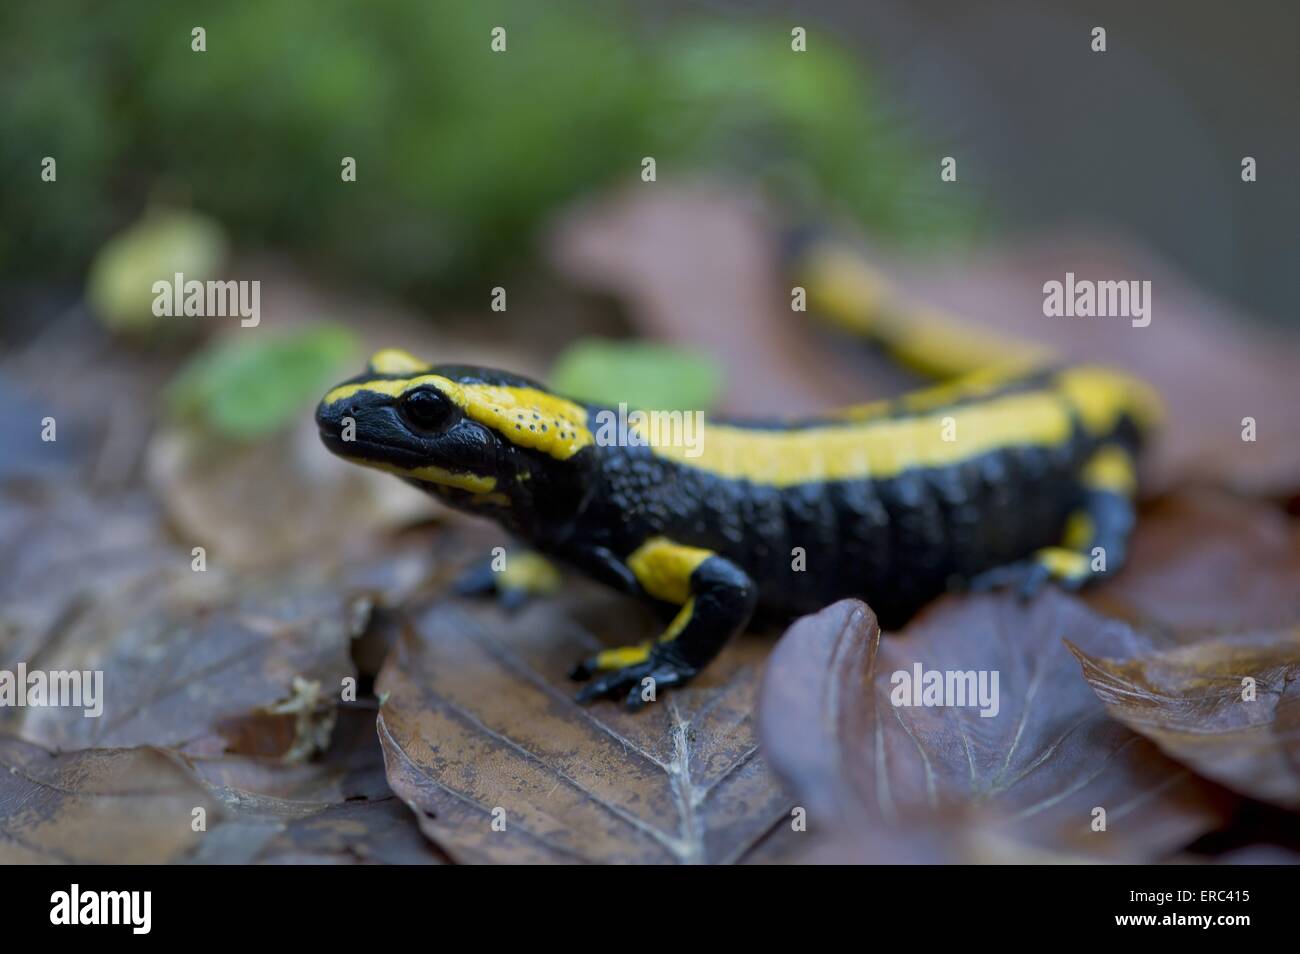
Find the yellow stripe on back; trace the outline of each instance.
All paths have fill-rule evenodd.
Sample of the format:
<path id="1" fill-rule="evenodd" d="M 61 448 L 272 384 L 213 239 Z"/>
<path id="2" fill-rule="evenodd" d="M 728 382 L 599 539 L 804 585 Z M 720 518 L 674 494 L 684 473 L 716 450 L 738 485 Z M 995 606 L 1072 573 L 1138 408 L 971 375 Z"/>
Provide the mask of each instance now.
<path id="1" fill-rule="evenodd" d="M 1105 437 L 1113 432 L 1122 416 L 1127 415 L 1143 430 L 1153 429 L 1163 417 L 1162 403 L 1155 390 L 1128 374 L 1102 367 L 1092 366 L 1082 366 L 1062 371 L 1057 377 L 1057 384 L 1079 415 L 1085 427 L 1092 436 Z"/>
<path id="2" fill-rule="evenodd" d="M 862 421 L 902 412 L 913 414 L 945 408 L 962 401 L 991 395 L 1022 379 L 1026 373 L 1023 369 L 1014 369 L 1010 367 L 989 367 L 937 384 L 892 398 L 882 399 L 837 409 L 827 416 L 832 419 Z"/>
<path id="3" fill-rule="evenodd" d="M 690 457 L 686 447 L 662 445 L 653 448 L 654 453 L 689 467 L 696 467 L 727 478 L 778 486 L 824 481 L 889 478 L 910 469 L 947 466 L 1010 446 L 1056 447 L 1071 438 L 1074 417 L 1067 402 L 1053 390 L 1018 393 L 916 417 L 874 420 L 867 423 L 788 430 L 765 430 L 705 424 L 699 456 Z"/>
<path id="4" fill-rule="evenodd" d="M 868 264 L 855 249 L 831 243 L 821 243 L 810 252 L 802 266 L 814 311 L 848 331 L 880 342 L 893 358 L 906 367 L 932 377 L 951 378 L 989 367 L 1023 371 L 1055 360 L 1051 350 L 998 336 L 985 329 L 975 328 L 936 309 L 912 305 L 883 273 Z"/>

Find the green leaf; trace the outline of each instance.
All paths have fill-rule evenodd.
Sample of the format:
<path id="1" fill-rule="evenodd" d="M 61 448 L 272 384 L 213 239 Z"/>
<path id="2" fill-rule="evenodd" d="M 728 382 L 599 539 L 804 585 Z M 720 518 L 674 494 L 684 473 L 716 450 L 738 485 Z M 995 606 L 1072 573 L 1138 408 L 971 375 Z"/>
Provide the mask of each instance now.
<path id="1" fill-rule="evenodd" d="M 223 437 L 239 440 L 256 440 L 281 429 L 320 396 L 343 364 L 358 351 L 358 341 L 352 333 L 337 325 L 325 324 L 272 336 L 245 336 L 235 333 L 214 343 L 193 359 L 178 375 L 167 392 L 172 413 L 192 419 Z"/>
<path id="2" fill-rule="evenodd" d="M 704 356 L 663 345 L 645 342 L 624 342 L 586 337 L 569 347 L 558 359 L 550 374 L 550 385 L 557 391 L 585 402 L 613 405 L 623 402 L 634 408 L 673 410 L 708 410 L 721 389 L 722 375 L 717 366 Z"/>

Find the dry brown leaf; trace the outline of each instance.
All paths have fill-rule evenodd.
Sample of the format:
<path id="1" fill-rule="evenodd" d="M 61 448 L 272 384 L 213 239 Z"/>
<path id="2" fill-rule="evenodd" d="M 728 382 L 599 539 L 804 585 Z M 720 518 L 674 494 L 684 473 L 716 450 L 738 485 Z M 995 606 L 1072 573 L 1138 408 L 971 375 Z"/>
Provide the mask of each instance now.
<path id="1" fill-rule="evenodd" d="M 386 571 L 399 558 L 382 552 L 348 566 L 353 579 L 341 581 L 317 570 L 318 585 L 302 585 L 288 578 L 253 582 L 224 571 L 211 553 L 206 572 L 194 572 L 190 552 L 169 539 L 157 508 L 139 493 L 113 498 L 91 496 L 54 481 L 39 487 L 8 486 L 0 495 L 0 665 L 12 673 L 23 663 L 28 671 L 98 671 L 103 673 L 103 715 L 86 719 L 80 707 L 0 708 L 0 729 L 48 747 L 70 749 L 164 745 L 192 754 L 239 752 L 302 759 L 325 743 L 343 678 L 356 675 L 350 656 L 353 639 L 367 621 L 371 592 L 390 595 L 410 589 L 410 574 Z"/>
<path id="2" fill-rule="evenodd" d="M 1300 808 L 1300 628 L 1211 639 L 1164 651 L 1117 658 L 1097 656 L 1072 646 L 1087 680 L 1112 716 L 1158 745 L 1166 754 L 1201 774 L 1243 794 L 1291 809 Z"/>
<path id="3" fill-rule="evenodd" d="M 36 668 L 45 653 L 61 643 L 81 644 L 89 655 L 114 633 L 142 615 L 172 603 L 205 601 L 219 595 L 225 579 L 215 566 L 209 573 L 192 572 L 190 556 L 165 538 L 157 508 L 143 494 L 133 493 L 109 499 L 91 497 L 60 480 L 36 485 L 9 485 L 0 491 L 0 665 L 10 669 L 21 660 Z"/>
<path id="4" fill-rule="evenodd" d="M 435 512 L 427 496 L 400 482 L 338 460 L 325 449 L 308 414 L 298 427 L 274 440 L 245 444 L 226 443 L 178 428 L 160 431 L 150 443 L 146 460 L 149 480 L 182 539 L 208 548 L 214 564 L 245 572 L 272 570 L 282 573 L 299 561 L 318 562 L 344 550 L 360 531 L 380 533 Z"/>
<path id="5" fill-rule="evenodd" d="M 382 799 L 319 805 L 302 805 L 246 796 L 239 815 L 213 831 L 190 860 L 204 864 L 384 864 L 415 865 L 444 864 L 448 861 L 425 839 L 407 807 L 391 794 Z"/>
<path id="6" fill-rule="evenodd" d="M 241 603 L 205 612 L 151 615 L 134 623 L 102 643 L 64 640 L 40 653 L 39 669 L 103 671 L 103 711 L 99 717 L 87 718 L 80 707 L 14 708 L 5 729 L 48 747 L 67 749 L 162 745 L 192 755 L 234 752 L 302 759 L 326 745 L 343 678 L 356 675 L 349 654 L 351 638 L 363 628 L 368 606 L 327 592 L 289 593 L 272 597 L 250 597 Z"/>
<path id="7" fill-rule="evenodd" d="M 1300 338 L 1251 319 L 1229 304 L 1197 289 L 1191 276 L 1181 275 L 1150 252 L 1112 236 L 1080 237 L 1046 236 L 1029 243 L 962 262 L 900 266 L 900 279 L 923 299 L 1009 335 L 1050 345 L 1069 360 L 1101 363 L 1133 371 L 1153 385 L 1166 400 L 1168 419 L 1147 460 L 1148 489 L 1162 489 L 1188 479 L 1219 483 L 1244 493 L 1284 496 L 1300 491 L 1300 419 L 1291 412 L 1300 402 L 1300 378 L 1293 372 L 1300 357 Z M 1152 323 L 1139 329 L 1125 319 L 1046 318 L 1042 313 L 1044 282 L 1063 281 L 1068 270 L 1077 280 L 1150 280 Z M 1256 420 L 1256 441 L 1243 441 L 1243 418 Z"/>
<path id="8" fill-rule="evenodd" d="M 567 667 L 598 645 L 569 609 L 576 606 L 616 643 L 650 636 L 653 624 L 624 599 L 595 594 L 576 584 L 567 596 L 536 605 L 510 619 L 495 609 L 448 602 L 428 610 L 398 643 L 376 685 L 383 702 L 379 723 L 391 787 L 417 814 L 425 834 L 460 862 L 721 862 L 741 859 L 791 808 L 758 750 L 752 713 L 768 641 L 750 635 L 737 640 L 692 685 L 665 695 L 641 712 L 632 713 L 612 702 L 582 708 L 572 701 L 574 686 L 564 677 Z M 493 831 L 494 814 L 505 821 L 505 831 Z"/>
<path id="9" fill-rule="evenodd" d="M 156 395 L 182 357 L 175 343 L 154 339 L 147 348 L 131 348 L 108 333 L 87 308 L 77 303 L 55 314 L 47 312 L 37 324 L 11 313 L 18 323 L 7 327 L 6 346 L 0 356 L 0 386 L 11 386 L 16 395 L 6 390 L 6 413 L 22 426 L 11 432 L 0 426 L 0 477 L 37 470 L 47 476 L 73 476 L 86 485 L 102 489 L 121 489 L 132 485 L 155 417 Z M 57 441 L 42 442 L 26 421 L 38 421 L 48 414 L 57 420 Z M 30 419 L 16 411 L 32 411 Z"/>
<path id="10" fill-rule="evenodd" d="M 1278 507 L 1213 491 L 1180 492 L 1158 501 L 1141 511 L 1125 569 L 1102 585 L 1086 590 L 1085 600 L 1104 615 L 1121 617 L 1148 634 L 1158 634 L 1178 642 L 1192 641 L 1206 633 L 1287 627 L 1300 621 L 1300 533 Z"/>
<path id="11" fill-rule="evenodd" d="M 198 848 L 206 833 L 193 831 L 194 808 L 204 808 L 209 829 L 223 817 L 222 804 L 201 784 L 180 756 L 158 748 L 108 749 L 55 753 L 12 737 L 0 736 L 0 862 L 7 864 L 46 862 L 76 863 L 155 864 L 184 860 Z"/>
<path id="12" fill-rule="evenodd" d="M 1110 719 L 1082 679 L 1061 637 L 1112 650 L 1133 646 L 1136 638 L 1123 624 L 1101 619 L 1076 600 L 1052 590 L 1026 606 L 1005 595 L 946 600 L 931 608 L 898 635 L 881 639 L 872 614 L 859 601 L 845 600 L 794 624 L 773 652 L 761 699 L 762 739 L 771 761 L 808 807 L 809 831 L 829 842 L 839 860 L 904 861 L 968 860 L 987 856 L 988 837 L 1055 857 L 1147 861 L 1163 858 L 1222 821 L 1227 807 L 1222 792 L 1161 755 L 1154 745 Z M 892 673 L 911 672 L 918 662 L 925 670 L 998 671 L 1000 704 L 997 716 L 982 718 L 977 708 L 892 706 Z M 1106 831 L 1092 831 L 1093 809 L 1106 809 Z"/>
<path id="13" fill-rule="evenodd" d="M 241 756 L 193 760 L 194 769 L 226 808 L 226 817 L 204 842 L 193 860 L 209 863 L 360 863 L 439 864 L 447 861 L 422 835 L 413 815 L 388 787 L 375 722 L 376 709 L 372 706 L 343 706 L 329 749 L 319 758 L 304 764 L 286 764 L 280 761 Z"/>
<path id="14" fill-rule="evenodd" d="M 619 297 L 641 334 L 703 352 L 720 364 L 727 382 L 721 409 L 733 413 L 764 417 L 812 413 L 896 392 L 915 380 L 881 362 L 865 377 L 859 355 L 819 335 L 809 316 L 791 313 L 789 279 L 780 273 L 777 226 L 754 197 L 720 185 L 700 182 L 682 188 L 656 189 L 653 196 L 634 188 L 576 207 L 560 222 L 550 248 L 555 265 L 569 279 L 585 287 Z"/>
<path id="15" fill-rule="evenodd" d="M 429 845 L 408 809 L 387 788 L 373 710 L 353 707 L 341 713 L 341 728 L 326 756 L 307 764 L 286 764 L 277 760 L 235 756 L 191 761 L 171 750 L 152 747 L 95 749 L 56 753 L 12 737 L 0 736 L 0 862 L 155 863 L 184 861 L 206 863 L 444 863 L 445 859 Z M 203 808 L 201 825 L 194 809 Z"/>

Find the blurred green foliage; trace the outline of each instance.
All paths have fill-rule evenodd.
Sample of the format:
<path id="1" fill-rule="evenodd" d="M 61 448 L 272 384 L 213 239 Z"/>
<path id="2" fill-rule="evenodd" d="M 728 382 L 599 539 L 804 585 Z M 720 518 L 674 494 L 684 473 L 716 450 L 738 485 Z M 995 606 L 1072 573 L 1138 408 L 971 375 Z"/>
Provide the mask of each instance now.
<path id="1" fill-rule="evenodd" d="M 138 333 L 153 331 L 165 323 L 179 330 L 182 326 L 171 320 L 153 315 L 154 285 L 159 279 L 171 283 L 178 272 L 188 280 L 206 281 L 217 278 L 226 253 L 226 241 L 220 227 L 210 219 L 190 211 L 152 210 L 144 219 L 111 238 L 99 251 L 92 262 L 87 283 L 87 300 L 96 316 L 110 329 L 121 332 Z M 191 321 L 186 327 L 192 331 L 196 326 Z"/>
<path id="2" fill-rule="evenodd" d="M 230 334 L 217 339 L 192 358 L 169 385 L 167 399 L 172 415 L 200 426 L 204 432 L 232 440 L 255 440 L 277 432 L 298 416 L 304 406 L 316 402 L 342 369 L 358 353 L 359 341 L 348 329 L 327 322 L 296 330 L 257 336 Z"/>
<path id="3" fill-rule="evenodd" d="M 217 218 L 237 246 L 281 245 L 324 267 L 407 293 L 446 291 L 498 268 L 527 248 L 544 213 L 581 191 L 637 175 L 642 156 L 656 156 L 660 180 L 710 167 L 767 179 L 795 202 L 833 202 L 884 234 L 901 238 L 959 232 L 968 218 L 948 202 L 917 199 L 937 178 L 934 161 L 923 161 L 850 56 L 814 27 L 807 53 L 792 53 L 788 25 L 762 20 L 693 23 L 662 28 L 628 22 L 629 7 L 561 0 L 401 0 L 281 2 L 197 0 L 184 4 L 53 0 L 0 5 L 0 272 L 15 275 L 77 276 L 106 236 L 137 219 L 150 198 L 186 203 Z M 492 53 L 489 33 L 498 24 L 507 28 L 507 53 Z M 39 181 L 43 156 L 58 160 L 57 183 Z M 341 182 L 341 159 L 357 159 L 357 182 Z M 191 28 L 205 28 L 207 52 L 191 51 Z"/>
<path id="4" fill-rule="evenodd" d="M 715 363 L 703 356 L 664 345 L 638 341 L 628 342 L 586 338 L 575 342 L 559 356 L 548 378 L 548 385 L 559 393 L 584 402 L 614 406 L 624 401 L 632 408 L 666 410 L 709 410 L 722 389 L 722 373 Z"/>

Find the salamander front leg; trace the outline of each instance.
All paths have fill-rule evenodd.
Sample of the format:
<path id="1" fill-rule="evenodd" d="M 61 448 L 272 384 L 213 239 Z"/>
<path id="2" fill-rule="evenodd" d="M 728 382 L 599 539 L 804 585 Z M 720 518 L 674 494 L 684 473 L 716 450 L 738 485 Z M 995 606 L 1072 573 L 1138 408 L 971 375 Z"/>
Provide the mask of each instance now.
<path id="1" fill-rule="evenodd" d="M 747 625 L 757 601 L 757 589 L 746 573 L 733 563 L 707 550 L 679 545 L 662 537 L 643 544 L 626 562 L 647 595 L 680 607 L 676 616 L 657 640 L 634 646 L 605 650 L 579 663 L 570 674 L 574 679 L 593 680 L 576 695 L 580 703 L 624 693 L 628 708 L 639 709 L 654 696 L 646 690 L 652 686 L 654 691 L 686 683 L 714 658 L 728 639 Z"/>

